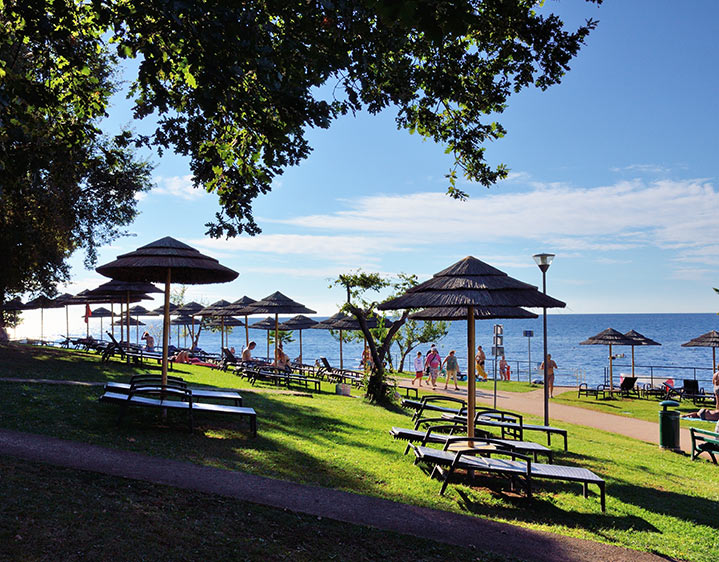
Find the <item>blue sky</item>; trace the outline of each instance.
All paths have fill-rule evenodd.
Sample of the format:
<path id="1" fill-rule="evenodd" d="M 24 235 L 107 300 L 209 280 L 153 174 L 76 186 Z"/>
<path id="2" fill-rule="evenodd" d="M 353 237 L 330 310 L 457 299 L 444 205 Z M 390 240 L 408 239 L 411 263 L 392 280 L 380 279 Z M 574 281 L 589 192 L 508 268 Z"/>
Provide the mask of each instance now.
<path id="1" fill-rule="evenodd" d="M 241 273 L 231 284 L 188 287 L 188 298 L 209 302 L 248 295 L 258 300 L 277 289 L 323 314 L 332 314 L 343 298 L 341 290 L 328 288 L 330 278 L 359 266 L 366 271 L 417 273 L 422 279 L 471 254 L 527 282 L 541 286 L 541 274 L 531 258 L 538 251 L 558 255 L 548 274 L 548 292 L 567 302 L 569 313 L 634 312 L 711 312 L 719 309 L 719 298 L 710 287 L 719 285 L 719 199 L 717 195 L 719 142 L 719 54 L 715 42 L 719 32 L 719 1 L 633 0 L 629 2 L 609 1 L 599 7 L 581 2 L 546 2 L 546 6 L 574 24 L 589 16 L 601 21 L 561 84 L 546 91 L 530 90 L 513 97 L 499 121 L 508 129 L 508 136 L 486 147 L 489 162 L 508 164 L 511 178 L 489 189 L 476 185 L 463 185 L 472 198 L 462 203 L 444 196 L 450 162 L 442 147 L 395 129 L 392 111 L 373 118 L 365 114 L 341 119 L 329 130 L 310 131 L 312 156 L 277 179 L 271 193 L 257 200 L 254 214 L 264 234 L 225 241 L 206 238 L 204 225 L 218 208 L 214 196 L 191 189 L 188 164 L 173 154 L 155 158 L 156 188 L 139 201 L 140 215 L 130 229 L 136 235 L 101 250 L 99 264 L 167 235 L 183 240 Z M 73 293 L 104 281 L 100 276 L 83 268 L 80 255 L 73 257 L 73 283 L 66 289 Z M 107 125 L 108 130 L 127 119 L 127 104 L 119 101 Z"/>

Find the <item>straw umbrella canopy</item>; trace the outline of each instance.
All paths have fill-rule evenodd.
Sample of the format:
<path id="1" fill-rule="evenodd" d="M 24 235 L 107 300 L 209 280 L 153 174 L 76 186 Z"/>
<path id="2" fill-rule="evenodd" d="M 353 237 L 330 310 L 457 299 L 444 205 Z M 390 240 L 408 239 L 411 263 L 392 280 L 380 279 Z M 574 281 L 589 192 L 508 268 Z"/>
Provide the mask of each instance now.
<path id="1" fill-rule="evenodd" d="M 172 281 L 185 284 L 202 284 L 228 282 L 237 278 L 238 273 L 220 264 L 217 260 L 203 254 L 191 247 L 170 237 L 166 237 L 140 248 L 133 252 L 119 256 L 116 260 L 97 268 L 98 272 L 106 276 L 126 281 L 165 282 L 163 333 L 162 383 L 166 385 L 168 364 L 167 351 L 169 339 L 170 303 L 170 286 Z"/>
<path id="2" fill-rule="evenodd" d="M 112 318 L 115 316 L 113 312 L 103 307 L 98 307 L 95 309 L 90 311 L 89 317 L 96 317 L 100 319 L 101 327 L 101 338 L 102 340 L 103 326 L 103 318 Z"/>
<path id="3" fill-rule="evenodd" d="M 180 327 L 185 327 L 193 325 L 194 321 L 194 318 L 188 315 L 177 315 L 176 317 L 171 319 L 170 324 L 172 326 L 177 326 L 177 334 L 176 332 L 177 340 L 177 347 L 180 348 Z M 187 332 L 185 332 L 185 348 L 186 346 L 186 342 Z"/>
<path id="4" fill-rule="evenodd" d="M 253 329 L 264 330 L 268 333 L 266 335 L 267 345 L 267 359 L 271 360 L 270 354 L 269 337 L 269 332 L 275 329 L 275 325 L 274 318 L 269 316 L 264 319 L 255 323 L 250 325 L 249 328 Z"/>
<path id="5" fill-rule="evenodd" d="M 226 310 L 233 304 L 226 300 L 222 299 L 196 312 L 198 313 L 195 314 L 204 318 L 209 318 L 213 319 L 220 318 L 221 322 L 213 324 L 221 328 L 221 348 L 226 347 L 224 335 L 224 317 L 231 315 Z"/>
<path id="6" fill-rule="evenodd" d="M 719 332 L 713 330 L 682 344 L 682 347 L 712 347 L 712 367 L 715 372 L 717 370 L 716 355 L 716 348 L 719 347 Z"/>
<path id="7" fill-rule="evenodd" d="M 27 310 L 40 309 L 41 317 L 41 329 L 40 340 L 44 340 L 44 309 L 56 308 L 60 308 L 65 305 L 44 295 L 41 295 L 26 303 L 24 309 Z"/>
<path id="8" fill-rule="evenodd" d="M 229 308 L 227 309 L 231 311 L 233 315 L 244 315 L 244 319 L 246 340 L 246 345 L 249 345 L 248 317 L 248 314 L 243 314 L 243 310 L 249 306 L 257 302 L 257 301 L 247 296 L 244 296 L 239 299 L 233 302 Z"/>
<path id="9" fill-rule="evenodd" d="M 60 307 L 64 306 L 66 315 L 66 343 L 69 347 L 69 305 L 74 304 L 72 301 L 73 295 L 69 293 L 63 293 L 54 299 L 54 302 Z"/>
<path id="10" fill-rule="evenodd" d="M 494 319 L 537 319 L 538 315 L 518 307 L 474 307 L 474 318 L 483 320 Z M 465 307 L 445 307 L 443 308 L 427 308 L 409 315 L 410 319 L 427 321 L 454 320 L 466 320 L 467 314 Z"/>
<path id="11" fill-rule="evenodd" d="M 317 312 L 310 309 L 302 304 L 291 299 L 280 292 L 277 291 L 237 312 L 237 314 L 243 315 L 264 314 L 274 314 L 275 324 L 275 356 L 276 356 L 279 343 L 278 333 L 279 331 L 279 322 L 278 318 L 279 314 L 313 314 Z"/>
<path id="12" fill-rule="evenodd" d="M 155 314 L 144 307 L 140 305 L 136 305 L 126 310 L 125 316 L 129 315 L 139 321 L 139 316 L 154 316 Z M 131 325 L 135 325 L 137 327 L 136 332 L 136 344 L 139 345 L 139 325 L 146 325 L 143 323 L 135 323 Z"/>
<path id="13" fill-rule="evenodd" d="M 149 282 L 113 279 L 86 293 L 89 296 L 99 296 L 114 300 L 109 301 L 105 300 L 100 302 L 120 302 L 122 312 L 122 303 L 124 299 L 128 310 L 133 296 L 141 300 L 146 299 L 150 299 L 149 293 L 161 293 L 162 291 Z M 127 345 L 129 346 L 130 333 L 129 328 L 130 324 L 126 322 L 126 337 Z M 120 324 L 121 328 L 121 341 L 122 339 L 122 324 Z"/>
<path id="14" fill-rule="evenodd" d="M 0 306 L 0 310 L 10 312 L 14 312 L 21 311 L 25 309 L 25 305 L 18 296 L 9 301 L 4 303 Z"/>
<path id="15" fill-rule="evenodd" d="M 436 274 L 428 280 L 410 289 L 404 294 L 379 305 L 378 310 L 391 310 L 421 308 L 463 307 L 466 311 L 468 352 L 468 388 L 467 429 L 470 442 L 474 435 L 474 424 L 476 393 L 475 366 L 473 361 L 475 344 L 475 307 L 539 307 L 546 308 L 565 307 L 565 303 L 540 292 L 537 287 L 515 279 L 498 269 L 472 256 L 468 256 Z"/>
<path id="16" fill-rule="evenodd" d="M 630 346 L 637 345 L 638 340 L 629 337 L 614 329 L 609 328 L 579 343 L 582 345 L 609 345 L 609 361 L 610 383 L 610 389 L 613 389 L 613 364 L 612 345 L 618 345 Z"/>
<path id="17" fill-rule="evenodd" d="M 635 346 L 660 346 L 661 344 L 652 339 L 647 337 L 640 333 L 635 330 L 631 330 L 624 334 L 624 335 L 636 341 L 636 343 L 631 346 L 632 354 L 632 377 L 635 373 L 635 357 L 634 350 Z"/>
<path id="18" fill-rule="evenodd" d="M 194 315 L 198 312 L 204 308 L 204 306 L 196 302 L 193 301 L 176 308 L 174 311 L 174 313 L 182 315 L 187 315 L 192 317 L 191 329 L 193 345 L 194 345 L 195 335 L 195 326 Z"/>
<path id="19" fill-rule="evenodd" d="M 331 330 L 335 329 L 334 325 L 335 323 L 349 318 L 350 317 L 342 312 L 339 312 L 311 327 L 311 329 Z M 343 328 L 338 328 L 340 335 L 340 369 L 343 369 Z"/>
<path id="20" fill-rule="evenodd" d="M 299 331 L 299 342 L 300 348 L 299 361 L 301 365 L 303 361 L 302 332 L 303 330 L 315 326 L 319 322 L 303 315 L 298 315 L 280 324 L 280 330 L 292 331 L 297 330 Z"/>

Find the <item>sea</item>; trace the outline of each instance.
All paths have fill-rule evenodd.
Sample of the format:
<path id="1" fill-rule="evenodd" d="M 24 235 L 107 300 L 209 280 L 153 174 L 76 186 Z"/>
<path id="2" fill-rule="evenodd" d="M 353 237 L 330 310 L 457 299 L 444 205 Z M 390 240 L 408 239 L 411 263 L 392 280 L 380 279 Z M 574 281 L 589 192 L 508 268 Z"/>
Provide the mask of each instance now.
<path id="1" fill-rule="evenodd" d="M 708 387 L 712 372 L 712 350 L 708 348 L 685 348 L 680 345 L 711 330 L 719 330 L 719 315 L 710 314 L 551 314 L 547 315 L 548 335 L 548 351 L 557 364 L 556 385 L 575 385 L 581 382 L 600 384 L 608 381 L 609 348 L 602 345 L 579 345 L 583 341 L 607 328 L 613 328 L 623 333 L 633 329 L 662 345 L 657 346 L 640 346 L 635 348 L 635 373 L 640 379 L 659 383 L 669 378 L 679 382 L 684 378 L 696 378 Z M 505 358 L 509 362 L 513 380 L 534 380 L 542 377 L 538 369 L 542 353 L 542 316 L 537 319 L 525 320 L 476 321 L 476 345 L 482 345 L 487 355 L 487 370 L 492 377 L 495 363 L 492 355 L 494 326 L 501 326 Z M 340 366 L 340 344 L 336 336 L 325 330 L 302 330 L 303 361 L 310 364 L 323 355 L 334 366 Z M 461 372 L 466 373 L 467 365 L 466 321 L 451 322 L 447 336 L 435 342 L 443 358 L 450 350 L 456 350 Z M 631 347 L 613 346 L 613 380 L 616 385 L 622 375 L 631 373 Z M 345 368 L 358 368 L 364 342 L 360 340 L 342 343 L 342 363 Z M 208 352 L 220 352 L 220 333 L 203 330 L 198 344 Z M 256 342 L 255 356 L 267 355 L 266 334 L 264 330 L 249 329 L 249 337 Z M 239 352 L 245 344 L 245 327 L 235 327 L 227 336 L 228 345 Z M 161 321 L 156 318 L 143 318 L 147 329 L 160 342 Z M 171 328 L 171 344 L 184 348 L 189 340 L 180 329 Z M 284 349 L 293 358 L 299 357 L 299 332 L 292 333 L 293 341 L 285 344 Z M 61 340 L 64 336 L 64 324 L 45 328 L 46 338 Z M 430 343 L 420 345 L 408 356 L 404 366 L 407 371 L 412 369 L 411 361 L 418 350 L 425 354 L 429 349 Z M 101 336 L 99 319 L 91 319 L 90 331 L 97 340 Z M 399 363 L 399 350 L 393 346 L 392 353 L 395 368 Z M 137 337 L 135 328 L 131 326 L 131 342 Z M 74 333 L 70 337 L 83 337 L 85 333 Z M 280 316 L 280 322 L 288 318 Z"/>

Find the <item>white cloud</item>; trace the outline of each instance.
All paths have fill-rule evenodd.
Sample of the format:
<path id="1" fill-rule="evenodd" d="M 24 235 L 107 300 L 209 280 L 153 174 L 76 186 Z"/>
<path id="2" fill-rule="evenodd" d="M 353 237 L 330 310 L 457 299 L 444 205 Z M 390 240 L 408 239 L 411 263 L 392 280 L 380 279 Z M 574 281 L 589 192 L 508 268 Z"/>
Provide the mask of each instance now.
<path id="1" fill-rule="evenodd" d="M 204 196 L 208 193 L 201 188 L 194 188 L 192 184 L 193 175 L 189 174 L 184 176 L 177 176 L 165 177 L 159 176 L 155 177 L 156 186 L 150 192 L 157 194 L 169 195 L 181 198 L 187 200 L 195 200 Z"/>
<path id="2" fill-rule="evenodd" d="M 593 188 L 574 187 L 562 184 L 532 183 L 532 189 L 521 193 L 480 195 L 464 202 L 455 201 L 440 193 L 418 193 L 407 195 L 378 195 L 343 201 L 347 209 L 329 214 L 303 216 L 275 221 L 317 231 L 373 233 L 374 238 L 381 234 L 392 241 L 392 246 L 412 245 L 459 240 L 470 243 L 527 240 L 549 243 L 562 250 L 589 251 L 619 251 L 651 246 L 663 249 L 688 248 L 695 252 L 714 245 L 719 238 L 719 197 L 714 187 L 704 180 L 669 181 L 664 180 L 647 184 L 639 181 L 619 182 L 613 185 Z"/>
<path id="3" fill-rule="evenodd" d="M 228 240 L 207 238 L 190 241 L 189 243 L 206 249 L 220 255 L 237 257 L 237 252 L 256 253 L 266 253 L 282 255 L 301 255 L 336 263 L 348 267 L 367 266 L 378 262 L 380 253 L 390 251 L 401 251 L 409 248 L 381 236 L 349 235 L 278 234 L 261 234 L 253 237 L 239 237 Z"/>

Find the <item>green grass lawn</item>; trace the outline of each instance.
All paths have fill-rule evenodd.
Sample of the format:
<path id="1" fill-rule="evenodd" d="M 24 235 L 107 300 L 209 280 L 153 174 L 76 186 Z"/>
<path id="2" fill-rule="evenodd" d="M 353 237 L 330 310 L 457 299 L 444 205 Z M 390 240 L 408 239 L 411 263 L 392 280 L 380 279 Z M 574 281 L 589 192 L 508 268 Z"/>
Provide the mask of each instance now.
<path id="1" fill-rule="evenodd" d="M 578 398 L 576 389 L 555 395 L 554 402 L 601 412 L 651 421 L 658 422 L 658 413 L 662 408 L 658 399 L 622 398 L 617 397 L 610 399 L 597 399 L 585 396 Z M 696 427 L 704 429 L 713 430 L 716 422 L 711 423 L 699 420 L 681 420 L 681 427 Z M 681 401 L 678 408 L 671 408 L 680 411 L 682 415 L 698 410 L 700 406 L 695 406 L 690 400 Z"/>
<path id="2" fill-rule="evenodd" d="M 719 497 L 719 468 L 704 460 L 692 462 L 688 457 L 658 450 L 657 446 L 589 428 L 556 423 L 569 430 L 569 453 L 556 449 L 555 462 L 589 468 L 607 480 L 607 514 L 600 513 L 598 497 L 582 498 L 580 485 L 538 482 L 534 500 L 511 493 L 498 479 L 451 486 L 444 497 L 438 496 L 439 483 L 428 478 L 402 452 L 405 444 L 391 440 L 387 432 L 392 425 L 410 427 L 410 416 L 399 408 L 388 409 L 369 405 L 360 398 L 335 396 L 331 384 L 323 392 L 304 397 L 245 391 L 245 403 L 258 411 L 258 438 L 250 438 L 245 422 L 233 418 L 196 416 L 196 432 L 186 433 L 184 417 L 170 415 L 166 424 L 151 410 L 133 410 L 120 428 L 116 425 L 117 406 L 97 403 L 100 387 L 13 383 L 0 383 L 0 425 L 6 428 L 39 433 L 192 462 L 366 494 L 402 502 L 479 516 L 527 527 L 650 551 L 674 558 L 711 561 L 719 557 L 719 521 L 716 516 Z M 95 356 L 82 356 L 64 351 L 0 347 L 0 377 L 69 379 L 99 381 L 126 378 L 135 370 L 117 362 L 102 367 Z M 231 374 L 183 365 L 175 370 L 190 381 L 226 387 L 247 388 L 247 383 Z M 539 420 L 526 416 L 527 423 Z"/>

